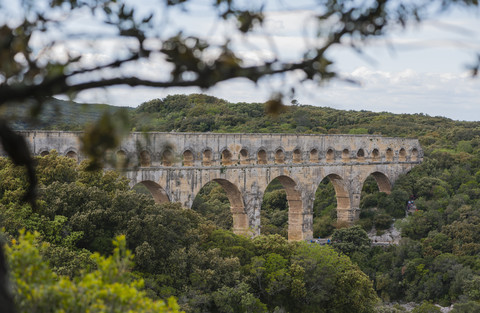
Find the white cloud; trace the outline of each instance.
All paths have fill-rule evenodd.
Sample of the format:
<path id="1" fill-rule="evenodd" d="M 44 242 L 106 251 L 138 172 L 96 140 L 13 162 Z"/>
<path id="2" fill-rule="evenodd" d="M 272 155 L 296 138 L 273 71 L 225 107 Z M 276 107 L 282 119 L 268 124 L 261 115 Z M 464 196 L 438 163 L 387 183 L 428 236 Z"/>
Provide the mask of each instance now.
<path id="1" fill-rule="evenodd" d="M 424 113 L 435 116 L 439 115 L 461 120 L 480 120 L 480 107 L 478 100 L 480 93 L 480 80 L 472 78 L 465 73 L 460 74 L 448 73 L 423 73 L 409 69 L 399 72 L 387 72 L 364 67 L 356 68 L 352 73 L 343 73 L 344 77 L 349 77 L 361 82 L 360 86 L 334 81 L 321 91 L 321 97 L 310 97 L 310 104 L 335 107 L 341 109 L 347 109 L 379 111 L 387 111 L 397 113 Z"/>
<path id="2" fill-rule="evenodd" d="M 425 113 L 431 115 L 439 115 L 462 120 L 480 120 L 480 81 L 463 73 L 465 64 L 473 61 L 473 52 L 480 50 L 480 24 L 478 20 L 454 14 L 449 17 L 430 21 L 403 31 L 394 31 L 387 39 L 371 40 L 365 50 L 367 58 L 360 56 L 347 47 L 335 47 L 330 55 L 337 62 L 336 66 L 342 77 L 353 79 L 359 82 L 361 86 L 333 81 L 321 87 L 311 82 L 299 84 L 298 72 L 269 79 L 262 79 L 258 85 L 243 79 L 239 79 L 221 83 L 206 93 L 234 102 L 264 102 L 276 90 L 286 91 L 291 84 L 297 89 L 296 98 L 300 103 L 346 109 L 381 111 L 390 111 L 396 113 Z M 173 28 L 186 30 L 186 34 L 199 35 L 218 44 L 226 38 L 231 39 L 234 50 L 245 59 L 245 65 L 259 64 L 262 60 L 271 60 L 276 56 L 283 60 L 292 60 L 300 56 L 301 52 L 313 44 L 311 31 L 316 29 L 315 21 L 312 17 L 313 12 L 308 10 L 266 11 L 265 30 L 253 33 L 246 38 L 232 32 L 232 24 L 224 23 L 220 20 L 212 20 L 210 14 L 192 10 L 187 19 L 175 13 L 169 19 Z M 134 106 L 153 98 L 162 98 L 169 94 L 201 92 L 198 88 L 157 89 L 147 88 L 134 88 L 118 86 L 107 90 L 96 90 L 80 93 L 80 100 Z M 170 70 L 162 58 L 157 58 L 149 62 L 142 62 L 126 68 L 126 72 L 150 79 L 159 80 L 167 78 Z M 84 60 L 93 65 L 100 60 L 104 62 L 117 54 L 123 44 L 111 39 L 97 41 Z M 151 45 L 157 48 L 160 43 L 152 41 Z M 389 50 L 388 44 L 392 44 L 394 48 Z"/>

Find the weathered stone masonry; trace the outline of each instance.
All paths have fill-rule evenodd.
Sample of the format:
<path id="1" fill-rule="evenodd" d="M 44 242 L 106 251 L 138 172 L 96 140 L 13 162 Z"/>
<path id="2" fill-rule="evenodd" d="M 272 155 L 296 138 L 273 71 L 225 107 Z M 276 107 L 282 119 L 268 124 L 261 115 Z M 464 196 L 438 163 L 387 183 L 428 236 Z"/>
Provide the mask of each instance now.
<path id="1" fill-rule="evenodd" d="M 288 235 L 290 240 L 311 239 L 313 223 L 313 205 L 315 192 L 320 182 L 328 176 L 336 191 L 338 220 L 352 222 L 359 217 L 360 196 L 364 181 L 371 174 L 377 182 L 380 190 L 388 193 L 398 176 L 407 172 L 423 160 L 423 152 L 417 139 L 393 138 L 365 135 L 305 135 L 283 134 L 229 134 L 207 133 L 132 133 L 114 153 L 117 160 L 130 160 L 125 174 L 131 181 L 131 186 L 141 182 L 149 189 L 157 202 L 179 202 L 184 206 L 190 208 L 196 195 L 205 184 L 212 181 L 218 182 L 225 190 L 229 199 L 234 222 L 234 231 L 239 234 L 254 235 L 261 233 L 260 209 L 265 189 L 273 179 L 278 178 L 286 190 L 289 207 L 289 226 Z M 27 131 L 22 134 L 27 138 L 34 155 L 44 155 L 54 148 L 58 153 L 80 160 L 84 158 L 79 151 L 79 132 Z"/>

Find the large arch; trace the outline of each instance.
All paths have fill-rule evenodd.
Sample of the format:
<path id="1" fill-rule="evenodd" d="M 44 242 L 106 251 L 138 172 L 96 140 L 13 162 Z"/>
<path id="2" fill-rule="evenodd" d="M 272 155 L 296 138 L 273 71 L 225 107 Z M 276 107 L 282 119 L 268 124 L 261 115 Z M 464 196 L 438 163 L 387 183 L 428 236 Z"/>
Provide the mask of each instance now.
<path id="1" fill-rule="evenodd" d="M 367 178 L 371 175 L 375 180 L 378 186 L 379 191 L 388 194 L 390 194 L 392 189 L 392 185 L 389 178 L 383 173 L 378 171 L 376 171 L 371 173 L 364 178 L 362 182 L 362 188 Z"/>
<path id="2" fill-rule="evenodd" d="M 249 223 L 248 216 L 245 209 L 244 203 L 241 192 L 236 185 L 225 179 L 213 179 L 202 186 L 202 187 L 209 183 L 213 181 L 217 183 L 222 187 L 226 194 L 230 203 L 230 210 L 232 214 L 233 220 L 233 232 L 238 235 L 242 235 L 246 236 L 251 235 L 249 231 Z"/>
<path id="3" fill-rule="evenodd" d="M 274 178 L 270 182 L 276 179 L 280 182 L 285 190 L 287 196 L 287 200 L 289 208 L 288 215 L 288 240 L 292 240 L 296 241 L 304 239 L 303 224 L 304 224 L 303 217 L 304 217 L 303 210 L 303 205 L 302 201 L 301 192 L 297 188 L 297 183 L 291 178 L 287 176 L 282 175 Z"/>
<path id="4" fill-rule="evenodd" d="M 322 178 L 323 179 L 318 182 L 317 186 L 326 178 L 328 178 L 334 187 L 337 205 L 337 221 L 350 223 L 351 218 L 350 214 L 351 206 L 350 195 L 349 190 L 346 183 L 342 177 L 337 174 L 331 173 Z"/>
<path id="5" fill-rule="evenodd" d="M 151 194 L 155 202 L 160 204 L 170 202 L 170 200 L 167 193 L 164 188 L 163 188 L 158 184 L 153 181 L 149 180 L 145 180 L 138 183 L 146 187 Z"/>

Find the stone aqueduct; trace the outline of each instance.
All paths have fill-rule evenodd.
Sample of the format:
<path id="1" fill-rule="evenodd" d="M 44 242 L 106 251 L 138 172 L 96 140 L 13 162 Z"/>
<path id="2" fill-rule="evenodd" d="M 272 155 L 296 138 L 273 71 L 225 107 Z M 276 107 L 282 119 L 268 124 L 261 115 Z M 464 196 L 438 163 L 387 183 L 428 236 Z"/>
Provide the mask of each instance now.
<path id="1" fill-rule="evenodd" d="M 231 134 L 209 133 L 156 133 L 132 133 L 122 143 L 114 155 L 119 160 L 129 160 L 125 174 L 131 181 L 131 186 L 141 182 L 150 190 L 156 202 L 179 202 L 185 207 L 190 208 L 196 195 L 204 185 L 212 181 L 219 183 L 226 191 L 231 207 L 235 234 L 256 235 L 261 232 L 260 211 L 265 189 L 273 179 L 277 178 L 285 188 L 289 207 L 288 221 L 288 240 L 300 240 L 313 238 L 313 204 L 316 189 L 323 179 L 329 178 L 335 189 L 337 201 L 337 216 L 339 220 L 351 223 L 359 217 L 360 197 L 364 181 L 370 174 L 375 178 L 380 191 L 389 193 L 394 182 L 400 175 L 408 172 L 423 160 L 423 152 L 417 139 L 394 138 L 366 135 L 306 135 L 284 134 Z M 58 153 L 81 160 L 85 157 L 79 151 L 80 132 L 36 131 L 27 131 L 22 134 L 27 138 L 33 153 L 37 155 L 45 154 L 54 148 Z"/>

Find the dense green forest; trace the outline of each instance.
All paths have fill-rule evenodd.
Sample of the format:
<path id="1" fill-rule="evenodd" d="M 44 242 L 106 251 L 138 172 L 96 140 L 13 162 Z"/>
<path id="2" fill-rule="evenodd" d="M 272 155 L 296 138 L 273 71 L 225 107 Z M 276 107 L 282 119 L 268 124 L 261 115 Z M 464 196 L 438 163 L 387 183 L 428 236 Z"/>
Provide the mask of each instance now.
<path id="1" fill-rule="evenodd" d="M 361 218 L 354 227 L 346 228 L 336 222 L 335 193 L 328 179 L 319 185 L 314 206 L 314 236 L 330 237 L 333 243 L 328 246 L 306 243 L 290 243 L 286 241 L 288 204 L 281 184 L 272 181 L 264 197 L 261 216 L 262 236 L 252 239 L 237 236 L 229 231 L 232 224 L 228 201 L 221 187 L 213 183 L 205 186 L 195 200 L 193 210 L 184 209 L 175 204 L 159 206 L 146 195 L 129 190 L 127 182 L 115 172 L 88 172 L 85 164 L 76 165 L 73 160 L 54 154 L 38 158 L 39 206 L 34 210 L 20 200 L 27 182 L 22 170 L 2 159 L 0 169 L 0 221 L 11 249 L 35 249 L 35 265 L 48 260 L 50 274 L 72 283 L 79 284 L 90 274 L 100 276 L 106 269 L 99 265 L 110 257 L 110 267 L 121 267 L 124 274 L 121 283 L 132 285 L 142 298 L 154 302 L 174 296 L 182 309 L 188 312 L 371 312 L 401 312 L 401 307 L 386 307 L 379 303 L 412 301 L 419 304 L 415 312 L 435 312 L 432 302 L 446 305 L 455 304 L 452 312 L 480 312 L 480 122 L 457 122 L 446 118 L 421 115 L 344 111 L 305 105 L 288 105 L 278 116 L 267 115 L 263 104 L 232 103 L 204 95 L 177 95 L 147 102 L 130 111 L 131 129 L 136 131 L 333 133 L 368 134 L 419 138 L 424 151 L 424 162 L 397 181 L 391 194 L 379 193 L 374 179 L 367 180 L 362 193 Z M 402 238 L 399 244 L 386 247 L 372 246 L 365 232 L 373 229 L 380 233 L 394 225 L 401 230 Z M 406 201 L 415 196 L 416 211 L 405 218 Z M 17 300 L 28 309 L 27 292 L 17 287 Z M 16 279 L 22 281 L 25 268 L 12 266 Z M 117 260 L 128 259 L 128 251 L 132 251 L 134 264 L 129 266 Z M 25 235 L 22 230 L 38 232 L 34 237 Z M 59 128 L 53 123 L 46 128 Z"/>

